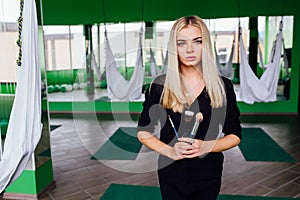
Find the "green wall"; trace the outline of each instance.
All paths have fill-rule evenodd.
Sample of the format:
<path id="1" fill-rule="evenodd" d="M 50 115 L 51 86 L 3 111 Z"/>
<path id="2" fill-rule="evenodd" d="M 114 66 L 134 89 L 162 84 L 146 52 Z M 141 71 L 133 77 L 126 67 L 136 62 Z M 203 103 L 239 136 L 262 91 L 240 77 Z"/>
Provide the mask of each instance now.
<path id="1" fill-rule="evenodd" d="M 40 7 L 40 2 L 42 2 L 43 16 L 43 24 L 48 25 L 67 25 L 90 24 L 100 23 L 104 21 L 103 4 L 104 2 L 105 14 L 105 18 L 107 22 L 124 22 L 145 21 L 168 20 L 173 20 L 184 15 L 196 14 L 204 18 L 218 18 L 244 16 L 264 16 L 287 15 L 295 15 L 299 8 L 298 0 L 291 0 L 287 1 L 279 0 L 218 0 L 211 1 L 205 0 L 190 0 L 186 2 L 179 0 L 132 0 L 128 1 L 120 0 L 45 0 L 36 0 L 38 10 Z"/>

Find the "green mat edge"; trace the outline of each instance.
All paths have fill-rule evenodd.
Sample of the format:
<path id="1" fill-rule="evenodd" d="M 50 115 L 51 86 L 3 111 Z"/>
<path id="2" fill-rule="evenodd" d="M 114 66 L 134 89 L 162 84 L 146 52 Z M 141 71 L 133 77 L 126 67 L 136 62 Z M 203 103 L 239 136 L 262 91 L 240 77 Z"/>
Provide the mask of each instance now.
<path id="1" fill-rule="evenodd" d="M 259 127 L 243 127 L 242 130 L 249 129 L 258 129 L 263 132 L 268 138 L 269 139 L 276 144 L 285 155 L 286 156 L 283 160 L 282 158 L 278 159 L 269 159 L 271 158 L 260 159 L 254 158 L 250 156 L 246 152 L 247 147 L 243 147 L 243 138 L 242 138 L 241 142 L 238 146 L 241 151 L 242 154 L 246 161 L 252 161 L 269 162 L 289 162 L 294 163 L 297 161 L 283 148 L 271 137 L 261 128 Z M 243 136 L 245 138 L 244 134 Z M 258 154 L 261 155 L 263 154 Z"/>
<path id="2" fill-rule="evenodd" d="M 111 144 L 115 144 L 111 139 L 113 138 L 116 133 L 120 130 L 124 132 L 125 132 L 132 129 L 137 129 L 137 127 L 126 127 L 120 126 L 122 127 L 118 127 L 118 128 L 109 138 L 103 145 L 99 147 L 99 149 L 89 158 L 92 160 L 135 160 L 142 146 L 142 143 L 139 144 L 138 149 L 136 152 L 129 151 L 125 149 L 119 148 L 118 148 L 113 149 L 119 152 L 117 153 L 109 155 L 111 156 L 105 155 L 99 155 L 101 150 L 103 150 L 103 148 L 107 148 L 107 145 Z M 129 137 L 134 137 L 130 134 L 128 134 Z M 125 155 L 121 153 L 123 153 L 127 154 L 126 157 L 122 155 Z"/>
<path id="3" fill-rule="evenodd" d="M 162 200 L 158 186 L 145 186 L 137 185 L 121 184 L 111 183 L 104 193 L 100 199 L 101 200 L 136 200 L 136 195 L 140 194 L 141 192 L 142 191 L 148 190 L 151 195 L 146 195 L 145 199 L 148 200 L 148 199 L 155 200 Z M 224 194 L 220 194 L 217 199 L 218 200 L 296 200 L 300 198 L 275 197 L 263 196 L 256 196 L 236 195 Z M 123 187 L 124 190 L 131 192 L 129 195 L 124 195 L 121 190 L 119 189 Z M 134 194 L 133 195 L 132 190 L 141 190 Z M 137 198 L 140 200 L 144 200 L 144 198 Z M 129 196 L 132 195 L 134 196 Z M 158 196 L 153 196 L 156 195 Z"/>

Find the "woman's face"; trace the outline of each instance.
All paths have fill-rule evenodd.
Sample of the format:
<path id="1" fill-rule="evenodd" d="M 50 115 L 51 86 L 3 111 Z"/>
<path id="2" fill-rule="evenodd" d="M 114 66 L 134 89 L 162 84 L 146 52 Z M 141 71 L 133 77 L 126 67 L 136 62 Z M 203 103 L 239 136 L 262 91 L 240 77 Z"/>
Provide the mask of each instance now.
<path id="1" fill-rule="evenodd" d="M 193 66 L 197 67 L 201 65 L 200 64 L 202 59 L 202 34 L 199 28 L 196 27 L 191 25 L 188 25 L 188 26 L 180 31 L 177 36 L 177 51 L 179 58 L 180 64 L 186 66 Z"/>

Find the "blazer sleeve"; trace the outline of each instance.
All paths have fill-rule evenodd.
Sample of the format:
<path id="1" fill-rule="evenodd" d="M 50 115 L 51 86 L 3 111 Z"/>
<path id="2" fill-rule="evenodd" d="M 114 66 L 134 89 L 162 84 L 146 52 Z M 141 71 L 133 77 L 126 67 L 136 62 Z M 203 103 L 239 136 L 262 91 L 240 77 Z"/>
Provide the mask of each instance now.
<path id="1" fill-rule="evenodd" d="M 145 100 L 143 103 L 143 108 L 140 117 L 138 121 L 137 131 L 146 131 L 152 133 L 154 132 L 155 127 L 158 123 L 160 113 L 162 108 L 160 104 L 161 95 L 163 90 L 164 83 L 161 81 L 162 77 L 158 77 L 152 82 L 147 90 L 146 89 L 145 96 Z"/>
<path id="2" fill-rule="evenodd" d="M 224 83 L 226 95 L 227 104 L 226 111 L 226 115 L 224 124 L 223 129 L 223 133 L 226 135 L 230 134 L 234 134 L 240 138 L 242 138 L 242 129 L 240 119 L 240 111 L 237 105 L 236 96 L 234 90 L 234 88 L 232 82 L 228 79 L 224 77 L 222 77 Z"/>

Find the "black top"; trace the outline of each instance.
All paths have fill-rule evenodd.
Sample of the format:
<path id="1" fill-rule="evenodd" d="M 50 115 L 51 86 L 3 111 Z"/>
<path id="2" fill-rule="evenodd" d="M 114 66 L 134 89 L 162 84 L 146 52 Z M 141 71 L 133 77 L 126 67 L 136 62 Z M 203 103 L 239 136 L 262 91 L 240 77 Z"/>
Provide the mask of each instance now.
<path id="1" fill-rule="evenodd" d="M 200 111 L 203 115 L 203 120 L 200 124 L 197 132 L 195 138 L 205 140 L 213 140 L 217 138 L 222 131 L 225 135 L 234 134 L 240 138 L 242 137 L 241 132 L 241 127 L 239 118 L 240 112 L 237 106 L 236 99 L 232 83 L 229 79 L 222 77 L 224 83 L 226 95 L 226 105 L 221 108 L 212 108 L 210 105 L 210 99 L 205 88 L 190 106 L 188 109 L 189 110 L 195 113 L 192 120 L 190 122 L 186 122 L 183 113 L 175 112 L 170 109 L 163 108 L 160 103 L 165 80 L 165 75 L 159 75 L 152 83 L 145 94 L 145 100 L 143 104 L 143 109 L 138 124 L 138 131 L 146 131 L 153 133 L 156 125 L 160 122 L 161 129 L 160 132 L 160 140 L 172 146 L 174 145 L 177 139 L 168 117 L 169 116 L 173 122 L 180 138 L 185 132 L 190 133 L 195 121 L 195 115 Z M 186 159 L 175 161 L 161 155 L 159 158 L 159 173 L 160 177 L 164 177 L 171 181 L 186 181 L 211 179 L 221 177 L 223 161 L 223 155 L 220 151 L 219 153 L 210 153 L 199 158 Z"/>

